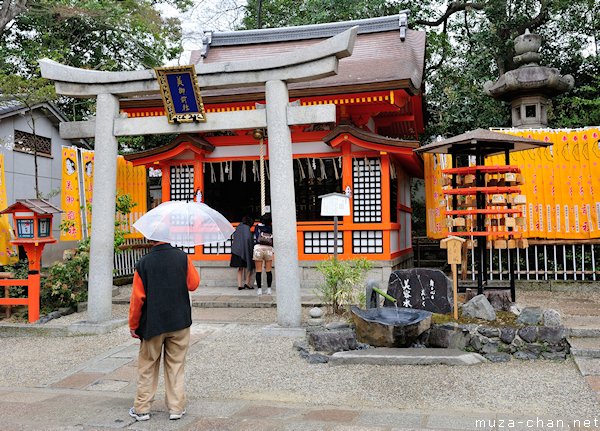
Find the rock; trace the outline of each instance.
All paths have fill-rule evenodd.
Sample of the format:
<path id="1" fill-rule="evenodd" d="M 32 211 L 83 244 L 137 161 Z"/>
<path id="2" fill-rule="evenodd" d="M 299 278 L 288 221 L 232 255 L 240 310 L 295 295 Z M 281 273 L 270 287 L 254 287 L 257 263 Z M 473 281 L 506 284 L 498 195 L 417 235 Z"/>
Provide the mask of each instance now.
<path id="1" fill-rule="evenodd" d="M 451 334 L 454 333 L 454 330 L 445 328 L 439 325 L 436 325 L 431 327 L 429 331 L 428 341 L 428 345 L 431 347 L 448 348 Z"/>
<path id="2" fill-rule="evenodd" d="M 511 361 L 512 358 L 510 354 L 506 353 L 490 353 L 482 355 L 491 362 L 507 362 Z"/>
<path id="3" fill-rule="evenodd" d="M 525 307 L 521 312 L 517 320 L 517 324 L 532 325 L 536 325 L 541 322 L 542 318 L 542 309 L 538 307 Z"/>
<path id="4" fill-rule="evenodd" d="M 517 351 L 517 349 L 514 345 L 510 344 L 505 344 L 507 343 L 500 342 L 498 346 L 498 351 L 511 354 Z"/>
<path id="5" fill-rule="evenodd" d="M 557 327 L 561 326 L 561 318 L 560 313 L 556 310 L 551 309 L 547 309 L 543 311 L 542 321 L 543 319 L 543 325 L 547 327 Z"/>
<path id="6" fill-rule="evenodd" d="M 524 360 L 532 360 L 537 359 L 537 355 L 534 354 L 534 353 L 523 351 L 517 351 L 513 356 L 515 357 L 513 358 Z"/>
<path id="7" fill-rule="evenodd" d="M 319 318 L 312 318 L 307 322 L 309 326 L 314 327 L 321 327 L 323 323 L 323 319 Z"/>
<path id="8" fill-rule="evenodd" d="M 478 332 L 488 338 L 499 337 L 501 331 L 497 328 L 493 328 L 482 326 L 478 328 Z"/>
<path id="9" fill-rule="evenodd" d="M 550 360 L 565 360 L 566 358 L 566 352 L 544 352 L 541 354 L 542 358 Z"/>
<path id="10" fill-rule="evenodd" d="M 323 312 L 321 308 L 317 307 L 314 307 L 309 310 L 309 314 L 311 318 L 317 319 L 322 317 L 323 316 Z"/>
<path id="11" fill-rule="evenodd" d="M 533 326 L 527 326 L 518 330 L 518 334 L 522 339 L 523 340 L 528 343 L 531 343 L 535 341 L 537 336 L 537 327 Z"/>
<path id="12" fill-rule="evenodd" d="M 470 341 L 470 345 L 475 351 L 480 352 L 484 344 L 482 340 L 482 336 L 475 335 L 471 337 Z"/>
<path id="13" fill-rule="evenodd" d="M 319 354 L 310 354 L 307 359 L 309 364 L 327 363 L 329 362 L 329 358 L 327 355 Z"/>
<path id="14" fill-rule="evenodd" d="M 485 296 L 482 294 L 476 296 L 462 306 L 462 312 L 463 316 L 467 317 L 478 318 L 490 321 L 496 320 L 496 314 L 493 308 Z"/>
<path id="15" fill-rule="evenodd" d="M 488 342 L 482 346 L 481 352 L 484 354 L 497 353 L 499 349 L 499 343 L 497 342 Z"/>
<path id="16" fill-rule="evenodd" d="M 543 342 L 554 345 L 559 344 L 566 336 L 566 330 L 563 326 L 556 327 L 552 327 L 545 326 L 537 328 L 537 334 L 538 341 Z"/>
<path id="17" fill-rule="evenodd" d="M 308 359 L 308 358 L 310 355 L 311 354 L 307 351 L 302 350 L 300 351 L 299 352 L 300 357 L 304 359 Z"/>
<path id="18" fill-rule="evenodd" d="M 62 316 L 64 316 L 69 315 L 74 313 L 75 311 L 73 307 L 62 307 L 57 310 Z"/>
<path id="19" fill-rule="evenodd" d="M 514 328 L 508 327 L 502 327 L 500 331 L 500 338 L 504 343 L 511 344 L 514 339 L 516 334 L 516 330 Z"/>
<path id="20" fill-rule="evenodd" d="M 523 351 L 531 353 L 536 355 L 538 358 L 540 354 L 546 350 L 546 346 L 539 344 L 528 344 L 525 347 Z"/>
<path id="21" fill-rule="evenodd" d="M 368 344 L 359 342 L 358 344 L 357 342 L 357 350 L 363 350 L 372 348 L 372 346 Z"/>
<path id="22" fill-rule="evenodd" d="M 316 331 L 308 334 L 308 338 L 309 344 L 316 350 L 331 353 L 340 351 L 355 350 L 357 347 L 357 341 L 353 330 L 340 330 L 336 331 L 332 330 L 328 331 Z"/>
<path id="23" fill-rule="evenodd" d="M 516 336 L 515 337 L 511 344 L 513 346 L 517 349 L 519 349 L 525 345 L 525 343 L 520 337 Z"/>
<path id="24" fill-rule="evenodd" d="M 452 349 L 456 349 L 463 350 L 469 345 L 471 336 L 467 333 L 465 333 L 458 331 L 456 331 L 450 335 L 448 342 L 448 348 Z"/>
<path id="25" fill-rule="evenodd" d="M 301 351 L 308 351 L 309 347 L 308 343 L 306 341 L 302 340 L 303 341 L 295 341 L 293 342 L 293 346 L 296 350 Z"/>

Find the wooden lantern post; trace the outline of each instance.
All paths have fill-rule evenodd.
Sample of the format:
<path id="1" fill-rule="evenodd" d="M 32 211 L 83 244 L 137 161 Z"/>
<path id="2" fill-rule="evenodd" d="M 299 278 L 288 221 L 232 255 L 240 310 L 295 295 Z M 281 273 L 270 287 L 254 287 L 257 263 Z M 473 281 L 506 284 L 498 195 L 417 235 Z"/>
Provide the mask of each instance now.
<path id="1" fill-rule="evenodd" d="M 28 279 L 0 279 L 0 286 L 27 286 L 28 298 L 0 298 L 0 305 L 26 305 L 28 309 L 28 322 L 32 323 L 39 320 L 40 306 L 40 276 L 42 252 L 45 245 L 57 241 L 52 236 L 52 214 L 62 212 L 59 208 L 42 199 L 21 199 L 4 210 L 0 214 L 12 214 L 16 239 L 10 241 L 14 245 L 23 246 L 28 257 L 29 267 Z"/>
<path id="2" fill-rule="evenodd" d="M 447 249 L 447 262 L 451 265 L 453 286 L 453 307 L 454 319 L 458 320 L 458 303 L 457 299 L 458 289 L 458 285 L 457 264 L 461 263 L 462 257 L 462 244 L 467 240 L 456 236 L 450 236 L 440 241 L 440 247 L 443 249 Z"/>

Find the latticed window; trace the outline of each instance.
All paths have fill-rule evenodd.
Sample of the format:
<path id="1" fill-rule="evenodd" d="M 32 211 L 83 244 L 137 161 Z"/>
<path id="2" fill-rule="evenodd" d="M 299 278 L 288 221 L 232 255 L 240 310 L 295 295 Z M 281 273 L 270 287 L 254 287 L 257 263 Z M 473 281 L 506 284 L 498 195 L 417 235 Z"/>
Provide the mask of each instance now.
<path id="1" fill-rule="evenodd" d="M 36 149 L 38 154 L 50 156 L 52 155 L 52 150 L 51 139 L 44 137 L 21 131 L 15 130 L 14 137 L 14 150 L 25 152 L 33 154 Z"/>

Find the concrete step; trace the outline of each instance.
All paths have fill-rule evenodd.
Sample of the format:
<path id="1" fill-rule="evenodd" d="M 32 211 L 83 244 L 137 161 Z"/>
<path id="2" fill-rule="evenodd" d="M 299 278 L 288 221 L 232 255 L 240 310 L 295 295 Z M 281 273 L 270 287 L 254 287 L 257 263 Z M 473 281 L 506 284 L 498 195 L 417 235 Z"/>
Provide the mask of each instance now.
<path id="1" fill-rule="evenodd" d="M 600 376 L 600 358 L 592 358 L 578 357 L 574 357 L 574 360 L 580 372 L 584 376 Z"/>
<path id="2" fill-rule="evenodd" d="M 596 337 L 587 337 L 583 338 L 575 337 L 569 337 L 568 341 L 571 347 L 571 353 L 574 357 L 595 358 L 600 358 L 600 338 Z"/>
<path id="3" fill-rule="evenodd" d="M 382 365 L 430 365 L 434 364 L 455 365 L 473 365 L 488 361 L 482 356 L 475 353 L 471 353 L 456 349 L 432 348 L 392 348 L 380 347 L 371 349 L 338 352 L 333 354 L 330 358 L 329 363 L 334 364 L 359 364 Z"/>

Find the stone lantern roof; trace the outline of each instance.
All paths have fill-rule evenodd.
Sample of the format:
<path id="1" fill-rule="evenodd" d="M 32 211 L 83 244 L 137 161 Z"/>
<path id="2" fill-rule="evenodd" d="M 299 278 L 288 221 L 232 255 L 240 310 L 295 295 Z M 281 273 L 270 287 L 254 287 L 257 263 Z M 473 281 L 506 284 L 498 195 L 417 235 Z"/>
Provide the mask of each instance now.
<path id="1" fill-rule="evenodd" d="M 568 91 L 574 87 L 574 78 L 570 75 L 561 76 L 559 69 L 538 65 L 541 56 L 538 51 L 541 45 L 541 35 L 531 33 L 527 29 L 524 34 L 515 38 L 514 45 L 516 56 L 512 59 L 521 66 L 516 69 L 506 72 L 495 82 L 488 81 L 484 85 L 485 92 L 495 99 L 510 102 L 513 108 L 512 117 L 514 127 L 547 127 L 547 108 L 550 98 Z"/>

